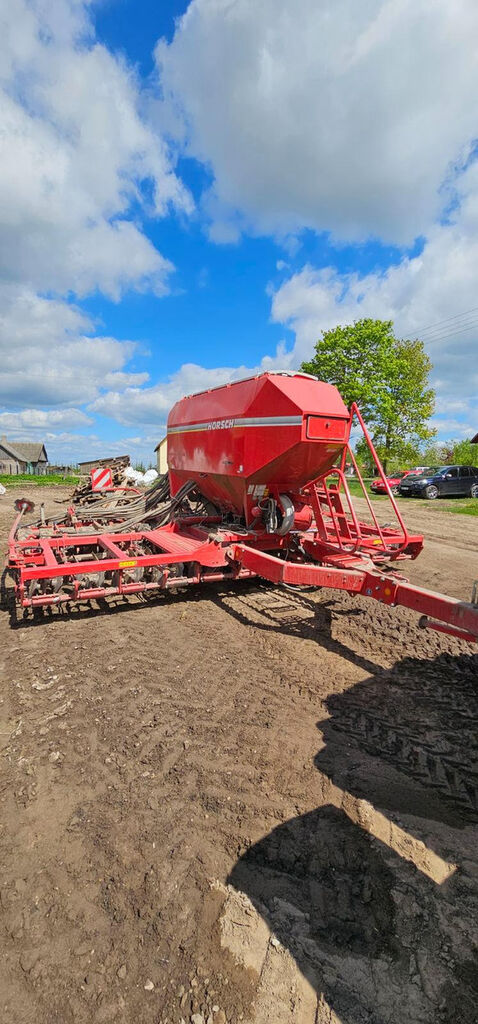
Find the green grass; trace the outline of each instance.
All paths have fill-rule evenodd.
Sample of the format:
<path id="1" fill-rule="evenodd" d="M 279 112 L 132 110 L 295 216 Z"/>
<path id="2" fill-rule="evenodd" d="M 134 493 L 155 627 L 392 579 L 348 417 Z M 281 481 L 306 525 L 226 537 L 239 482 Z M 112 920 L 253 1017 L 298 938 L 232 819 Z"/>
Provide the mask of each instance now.
<path id="1" fill-rule="evenodd" d="M 409 506 L 415 508 L 418 506 L 428 509 L 433 509 L 439 512 L 445 511 L 467 515 L 478 516 L 478 499 L 464 498 L 441 498 L 430 500 L 419 498 L 414 499 L 400 497 L 396 498 L 403 512 Z M 349 487 L 350 492 L 353 497 L 363 497 L 363 493 L 360 485 L 356 479 L 348 478 L 347 482 Z M 370 487 L 371 479 L 365 479 L 364 482 L 366 486 L 369 496 L 373 501 L 382 502 L 387 500 L 387 495 L 376 495 L 370 491 Z"/>
<path id="2" fill-rule="evenodd" d="M 357 479 L 351 478 L 347 478 L 348 487 L 352 496 L 357 497 L 363 497 L 362 489 L 360 484 Z M 371 479 L 364 479 L 368 494 L 375 500 L 383 500 L 384 495 L 375 495 L 370 491 L 370 487 Z"/>
<path id="3" fill-rule="evenodd" d="M 478 499 L 457 499 L 453 503 L 449 503 L 449 511 L 461 514 L 476 516 L 478 516 Z"/>
<path id="4" fill-rule="evenodd" d="M 68 486 L 77 484 L 79 479 L 78 475 L 64 476 L 60 474 L 52 474 L 41 476 L 30 474 L 6 475 L 0 474 L 0 483 L 6 487 L 14 487 L 21 486 L 25 484 L 36 486 L 63 485 Z"/>

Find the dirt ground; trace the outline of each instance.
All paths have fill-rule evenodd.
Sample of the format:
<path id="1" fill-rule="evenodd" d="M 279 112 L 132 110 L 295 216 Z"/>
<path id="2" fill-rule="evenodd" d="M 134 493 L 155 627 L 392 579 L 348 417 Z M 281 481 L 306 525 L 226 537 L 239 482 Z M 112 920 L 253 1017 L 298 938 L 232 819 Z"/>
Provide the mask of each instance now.
<path id="1" fill-rule="evenodd" d="M 117 602 L 107 612 L 84 608 L 69 615 L 54 611 L 37 620 L 16 619 L 5 587 L 0 615 L 1 875 L 2 1019 L 11 1024 L 181 1024 L 247 1024 L 471 1024 L 478 1020 L 478 756 L 476 742 L 478 655 L 456 640 L 418 630 L 415 616 L 328 591 L 295 594 L 257 582 L 173 596 Z M 478 571 L 478 519 L 431 512 L 412 502 L 406 509 L 409 525 L 427 535 L 426 551 L 406 571 L 413 580 L 467 600 Z M 2 541 L 11 525 L 14 491 L 0 499 Z M 65 491 L 53 488 L 34 494 L 53 513 Z"/>

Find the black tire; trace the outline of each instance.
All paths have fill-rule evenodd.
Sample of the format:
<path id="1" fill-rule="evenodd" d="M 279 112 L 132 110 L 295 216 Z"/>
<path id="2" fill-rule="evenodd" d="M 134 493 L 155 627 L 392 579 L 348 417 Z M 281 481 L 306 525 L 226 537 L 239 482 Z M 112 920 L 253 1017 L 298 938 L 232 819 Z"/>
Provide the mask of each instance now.
<path id="1" fill-rule="evenodd" d="M 391 491 L 392 495 L 397 496 L 401 495 L 400 494 L 399 487 L 397 486 L 393 487 L 392 486 Z"/>
<path id="2" fill-rule="evenodd" d="M 439 494 L 438 488 L 434 485 L 431 484 L 426 487 L 423 493 L 423 496 L 430 500 L 434 500 L 434 499 L 438 498 Z"/>
<path id="3" fill-rule="evenodd" d="M 473 498 L 478 498 L 478 484 L 474 484 L 471 486 L 470 493 L 470 497 Z"/>

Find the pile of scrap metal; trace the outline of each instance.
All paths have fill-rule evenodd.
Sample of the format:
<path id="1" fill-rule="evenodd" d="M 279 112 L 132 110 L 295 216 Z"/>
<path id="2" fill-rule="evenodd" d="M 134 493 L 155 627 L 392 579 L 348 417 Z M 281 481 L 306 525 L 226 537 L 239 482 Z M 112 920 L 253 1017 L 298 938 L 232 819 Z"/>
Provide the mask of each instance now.
<path id="1" fill-rule="evenodd" d="M 113 487 L 120 488 L 127 486 L 128 482 L 125 478 L 124 473 L 125 469 L 130 466 L 130 456 L 123 456 L 113 459 L 98 460 L 94 464 L 95 469 L 103 468 L 111 470 L 112 482 Z M 75 504 L 82 505 L 95 500 L 97 496 L 93 490 L 91 473 L 81 476 L 79 481 L 72 495 L 72 500 Z"/>

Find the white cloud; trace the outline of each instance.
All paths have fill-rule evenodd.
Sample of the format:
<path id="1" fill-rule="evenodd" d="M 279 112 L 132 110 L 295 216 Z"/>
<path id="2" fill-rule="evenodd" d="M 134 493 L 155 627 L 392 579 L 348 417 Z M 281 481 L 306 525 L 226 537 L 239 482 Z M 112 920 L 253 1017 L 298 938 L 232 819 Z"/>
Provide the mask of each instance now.
<path id="1" fill-rule="evenodd" d="M 254 368 L 183 366 L 164 383 L 149 385 L 147 373 L 134 373 L 136 342 L 97 335 L 95 323 L 70 301 L 98 291 L 117 301 L 128 288 L 167 292 L 172 265 L 145 236 L 141 217 L 190 212 L 193 202 L 176 174 L 162 134 L 148 120 L 153 109 L 131 68 L 95 40 L 87 0 L 0 0 L 2 63 L 0 69 L 0 391 L 0 429 L 21 436 L 47 435 L 52 450 L 76 456 L 132 450 L 145 457 L 163 428 L 169 407 L 182 395 L 265 369 L 292 368 L 310 354 L 321 329 L 365 315 L 392 317 L 403 334 L 476 305 L 475 284 L 478 261 L 478 178 L 474 167 L 463 170 L 476 130 L 477 65 L 473 48 L 478 28 L 478 7 L 471 1 L 421 0 L 298 0 L 294 6 L 287 0 L 194 0 L 179 23 L 171 46 L 161 42 L 156 50 L 164 98 L 157 124 L 185 133 L 182 147 L 211 168 L 212 185 L 202 197 L 201 213 L 210 220 L 210 237 L 220 243 L 235 242 L 243 230 L 279 234 L 291 260 L 298 254 L 298 233 L 305 226 L 352 240 L 375 234 L 404 243 L 423 232 L 428 236 L 422 254 L 382 273 L 341 275 L 336 269 L 305 267 L 272 293 L 272 318 L 296 331 L 294 352 L 281 348 Z M 431 345 L 444 417 L 465 416 L 478 389 L 475 336 Z M 110 444 L 91 434 L 71 433 L 90 422 L 89 412 L 110 416 L 118 423 L 141 428 L 137 435 Z M 436 219 L 453 194 L 458 189 L 460 206 L 451 223 L 441 226 Z M 283 276 L 290 268 L 278 261 Z"/>
<path id="2" fill-rule="evenodd" d="M 89 410 L 111 417 L 121 424 L 156 424 L 160 432 L 164 428 L 169 410 L 176 401 L 185 395 L 219 385 L 231 380 L 246 376 L 253 371 L 243 367 L 220 367 L 208 369 L 195 364 L 184 364 L 167 381 L 148 388 L 127 388 L 121 393 L 117 391 L 110 391 L 98 397 Z"/>
<path id="3" fill-rule="evenodd" d="M 129 387 L 138 387 L 146 383 L 149 379 L 149 373 L 134 373 L 117 371 L 106 374 L 102 382 L 103 388 L 121 389 L 125 389 Z"/>
<path id="4" fill-rule="evenodd" d="M 451 418 L 441 417 L 433 417 L 430 422 L 432 427 L 437 430 L 439 438 L 444 439 L 456 439 L 458 440 L 471 438 L 476 432 L 476 425 Z"/>
<path id="5" fill-rule="evenodd" d="M 311 352 L 311 346 L 321 330 L 340 321 L 346 322 L 359 316 L 389 316 L 395 319 L 398 331 L 412 333 L 476 305 L 476 268 L 478 264 L 478 164 L 473 164 L 462 179 L 461 203 L 451 223 L 433 226 L 421 253 L 413 258 L 405 258 L 397 265 L 361 276 L 357 273 L 341 274 L 333 266 L 317 269 L 308 266 L 288 279 L 274 294 L 272 311 L 274 320 L 291 324 L 297 331 L 297 349 L 294 357 L 299 359 Z M 434 351 L 445 355 L 450 348 L 450 342 L 438 343 Z M 456 348 L 463 350 L 476 343 L 457 340 Z"/>
<path id="6" fill-rule="evenodd" d="M 18 412 L 0 412 L 0 434 L 6 434 L 18 440 L 27 439 L 39 433 L 44 437 L 45 431 L 49 432 L 53 429 L 75 427 L 92 424 L 93 420 L 84 411 L 74 408 L 69 408 L 60 410 L 25 409 Z"/>
<path id="7" fill-rule="evenodd" d="M 134 355 L 137 347 L 135 341 L 119 341 L 115 338 L 90 335 L 94 328 L 92 321 L 77 307 L 60 299 L 47 299 L 19 285 L 0 285 L 0 402 L 6 408 L 31 407 L 60 407 L 92 401 L 99 393 L 101 387 L 115 387 L 120 389 L 135 382 L 143 383 L 149 375 L 124 372 L 124 367 Z"/>
<path id="8" fill-rule="evenodd" d="M 0 420 L 0 433 L 6 433 L 11 443 L 36 440 L 42 441 L 45 445 L 50 465 L 73 465 L 90 459 L 129 454 L 133 463 L 140 461 L 147 465 L 157 463 L 154 449 L 161 434 L 143 434 L 111 439 L 100 438 L 94 433 L 79 433 L 68 430 L 35 430 L 31 428 L 8 428 L 8 434 Z M 59 426 L 58 421 L 54 421 L 53 426 Z"/>
<path id="9" fill-rule="evenodd" d="M 170 160 L 162 138 L 147 125 L 140 115 L 140 90 L 131 70 L 93 38 L 87 14 L 87 4 L 73 0 L 56 0 L 47 4 L 39 0 L 0 0 L 2 27 L 2 70 L 0 74 L 1 149 L 0 170 L 0 275 L 35 288 L 81 296 L 98 289 L 117 300 L 124 288 L 149 286 L 160 294 L 165 291 L 172 264 L 157 251 L 137 224 L 128 219 L 132 202 L 144 203 L 142 187 L 147 183 L 151 194 L 147 212 L 161 217 L 171 205 L 180 210 L 191 210 L 191 200 L 171 168 Z"/>
<path id="10" fill-rule="evenodd" d="M 469 407 L 469 401 L 466 399 L 458 399 L 442 397 L 440 404 L 440 408 L 439 412 L 441 417 L 451 413 L 460 414 L 466 413 Z M 476 429 L 475 427 L 474 433 L 476 433 Z"/>
<path id="11" fill-rule="evenodd" d="M 97 335 L 92 321 L 70 300 L 99 291 L 117 301 L 126 289 L 152 289 L 158 296 L 169 290 L 170 261 L 155 248 L 142 230 L 141 215 L 161 217 L 171 209 L 190 212 L 192 200 L 175 174 L 163 138 L 145 121 L 141 89 L 131 68 L 95 40 L 86 0 L 0 0 L 1 43 L 0 96 L 0 401 L 6 410 L 3 423 L 11 423 L 17 409 L 54 408 L 43 426 L 71 425 L 64 408 L 93 401 L 102 388 L 121 388 L 145 383 L 149 374 L 135 374 L 128 365 L 136 350 L 136 343 Z M 91 422 L 85 414 L 78 413 L 76 424 Z"/>
<path id="12" fill-rule="evenodd" d="M 439 191 L 455 164 L 465 159 L 476 133 L 478 7 L 475 0 L 372 0 L 298 0 L 292 5 L 289 0 L 193 0 L 178 23 L 172 43 L 160 42 L 155 52 L 164 96 L 176 117 L 182 109 L 185 150 L 209 166 L 215 182 L 206 200 L 213 221 L 212 236 L 219 241 L 232 241 L 244 225 L 264 233 L 293 233 L 306 226 L 350 240 L 375 235 L 404 244 L 426 231 L 450 196 Z"/>
<path id="13" fill-rule="evenodd" d="M 478 165 L 473 164 L 463 176 L 461 183 L 461 203 L 450 223 L 433 227 L 420 255 L 402 260 L 398 265 L 362 276 L 356 273 L 342 274 L 330 266 L 319 269 L 307 266 L 284 282 L 273 295 L 272 318 L 295 331 L 295 343 L 287 358 L 287 365 L 292 368 L 311 356 L 315 343 L 323 331 L 339 323 L 346 324 L 363 317 L 394 319 L 396 332 L 401 336 L 420 337 L 421 329 L 447 320 L 457 314 L 476 307 L 476 269 L 478 265 Z M 440 329 L 423 331 L 423 340 L 434 365 L 432 380 L 438 391 L 437 412 L 471 413 L 473 399 L 478 398 L 478 313 L 457 323 L 452 320 Z M 460 323 L 476 325 L 470 331 L 460 330 Z"/>

